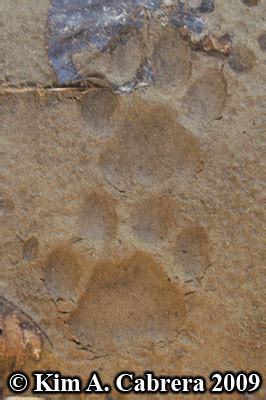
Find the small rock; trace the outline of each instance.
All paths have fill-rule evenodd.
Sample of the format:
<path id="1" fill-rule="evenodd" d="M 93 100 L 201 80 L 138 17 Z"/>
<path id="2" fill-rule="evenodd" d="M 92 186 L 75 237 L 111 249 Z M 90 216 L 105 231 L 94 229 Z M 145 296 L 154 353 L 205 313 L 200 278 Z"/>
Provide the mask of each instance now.
<path id="1" fill-rule="evenodd" d="M 0 376 L 4 376 L 5 373 L 10 372 L 14 369 L 19 369 L 24 366 L 25 362 L 28 360 L 35 361 L 39 361 L 41 356 L 42 342 L 40 332 L 26 316 L 18 309 L 6 300 L 4 298 L 0 298 Z"/>
<path id="2" fill-rule="evenodd" d="M 220 37 L 214 36 L 216 35 L 208 34 L 203 40 L 203 49 L 207 52 L 215 52 L 220 53 L 227 56 L 229 55 L 232 42 L 230 36 L 226 34 Z"/>
<path id="3" fill-rule="evenodd" d="M 199 8 L 199 11 L 203 13 L 209 13 L 214 11 L 214 0 L 202 0 L 201 5 Z"/>

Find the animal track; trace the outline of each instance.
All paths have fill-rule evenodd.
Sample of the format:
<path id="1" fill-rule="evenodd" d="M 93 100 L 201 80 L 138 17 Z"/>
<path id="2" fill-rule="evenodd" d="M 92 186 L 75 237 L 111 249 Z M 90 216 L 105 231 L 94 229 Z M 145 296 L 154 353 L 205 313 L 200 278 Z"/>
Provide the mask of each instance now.
<path id="1" fill-rule="evenodd" d="M 229 64 L 234 71 L 238 73 L 242 73 L 247 72 L 251 70 L 255 64 L 256 60 L 255 54 L 249 48 L 244 45 L 239 45 L 234 47 L 230 57 L 229 60 Z"/>
<path id="2" fill-rule="evenodd" d="M 203 226 L 191 224 L 191 226 L 186 227 L 181 233 L 177 239 L 176 245 L 174 250 L 175 264 L 176 271 L 183 282 L 192 282 L 196 283 L 203 275 L 205 271 L 210 263 L 210 245 L 207 233 Z"/>
<path id="3" fill-rule="evenodd" d="M 102 90 L 96 90 L 83 95 L 81 99 L 81 113 L 84 120 L 87 126 L 89 127 L 92 134 L 98 137 L 104 136 L 110 134 L 111 130 L 110 125 L 110 120 L 119 103 L 119 97 L 108 90 L 100 89 Z"/>
<path id="4" fill-rule="evenodd" d="M 175 82 L 178 86 L 186 84 L 191 76 L 192 70 L 190 55 L 191 51 L 188 43 L 179 38 L 175 29 L 163 27 L 163 31 L 155 46 L 153 57 L 153 63 L 155 71 L 155 79 L 157 84 L 168 84 L 172 86 Z"/>
<path id="5" fill-rule="evenodd" d="M 126 91 L 127 85 L 137 73 L 142 62 L 142 56 L 140 50 L 140 37 L 136 31 L 125 43 L 121 43 L 116 48 L 112 48 L 112 42 L 110 45 L 112 50 L 102 53 L 93 46 L 89 51 L 78 53 L 73 55 L 74 64 L 80 76 L 87 76 L 104 77 L 106 81 L 112 83 L 114 88 L 120 88 Z"/>
<path id="6" fill-rule="evenodd" d="M 185 298 L 183 290 L 178 283 L 172 283 L 163 267 L 147 252 L 137 250 L 131 257 L 119 258 L 94 264 L 84 258 L 71 248 L 61 246 L 54 249 L 48 256 L 44 268 L 44 281 L 52 300 L 67 301 L 67 307 L 62 309 L 65 315 L 64 326 L 78 350 L 83 351 L 91 359 L 105 356 L 109 354 L 144 346 L 150 343 L 161 343 L 177 339 L 179 331 L 183 329 L 185 312 Z M 173 251 L 175 276 L 184 283 L 198 284 L 210 263 L 210 245 L 207 233 L 202 226 L 186 221 L 186 227 L 182 229 L 177 237 Z M 130 223 L 134 229 L 138 238 L 149 243 L 157 243 L 167 237 L 174 235 L 180 211 L 175 200 L 165 195 L 154 198 L 147 196 L 140 208 L 136 204 L 131 214 Z M 109 233 L 105 236 L 108 229 L 100 223 L 106 220 L 103 212 L 96 212 L 104 203 L 103 210 L 108 203 L 108 195 L 103 192 L 91 192 L 85 200 L 86 215 L 89 215 L 90 232 L 95 236 L 94 227 L 100 226 L 100 238 L 111 238 L 113 233 L 113 222 Z M 180 219 L 181 226 L 184 226 L 184 219 Z"/>
<path id="7" fill-rule="evenodd" d="M 57 246 L 48 256 L 44 268 L 44 281 L 50 295 L 53 300 L 76 301 L 80 295 L 81 288 L 84 277 L 86 264 L 81 256 L 73 251 L 71 248 L 64 246 Z"/>
<path id="8" fill-rule="evenodd" d="M 131 222 L 133 230 L 139 239 L 145 242 L 154 242 L 166 239 L 169 231 L 174 229 L 176 223 L 177 205 L 174 199 L 164 196 L 154 197 L 155 196 L 142 200 L 141 204 L 137 204 L 131 216 Z"/>
<path id="9" fill-rule="evenodd" d="M 23 247 L 23 258 L 26 262 L 30 262 L 37 258 L 39 254 L 39 243 L 37 238 L 33 236 L 32 236 L 24 242 Z"/>
<path id="10" fill-rule="evenodd" d="M 71 341 L 72 349 L 85 358 L 91 359 L 117 352 L 132 354 L 132 348 L 150 348 L 155 345 L 177 340 L 179 332 L 184 329 L 186 308 L 184 291 L 178 282 L 171 282 L 168 275 L 171 269 L 171 259 L 175 258 L 175 275 L 183 282 L 199 280 L 209 263 L 208 238 L 203 229 L 193 227 L 183 231 L 177 239 L 174 254 L 170 254 L 172 242 L 182 226 L 180 206 L 175 197 L 175 192 L 170 190 L 160 191 L 160 185 L 184 175 L 194 175 L 203 168 L 205 157 L 196 138 L 183 126 L 178 123 L 176 111 L 163 105 L 148 103 L 134 95 L 129 101 L 119 100 L 127 112 L 115 122 L 116 132 L 113 137 L 101 141 L 104 150 L 98 162 L 106 180 L 114 187 L 121 181 L 124 186 L 133 183 L 152 187 L 152 191 L 143 196 L 143 188 L 136 186 L 136 200 L 116 193 L 116 198 L 100 186 L 89 191 L 79 201 L 78 215 L 64 214 L 65 219 L 71 216 L 71 225 L 81 241 L 54 245 L 43 258 L 42 251 L 45 247 L 40 245 L 36 237 L 30 236 L 23 246 L 23 259 L 27 263 L 37 260 L 41 265 L 37 289 L 32 296 L 41 302 L 49 296 L 52 301 L 49 305 L 55 327 L 48 333 L 54 335 L 57 328 L 62 329 L 66 340 Z M 115 112 L 118 103 L 115 95 L 104 90 L 105 94 L 95 90 L 81 98 L 81 112 L 90 129 L 97 125 L 102 113 L 105 112 L 103 127 Z M 92 257 L 84 248 L 88 245 L 103 248 L 108 245 L 107 260 Z M 162 247 L 166 252 L 167 261 L 163 267 L 158 261 Z M 151 246 L 154 255 L 140 251 L 142 242 Z M 128 224 L 119 229 L 119 214 Z M 122 240 L 114 240 L 117 236 L 118 229 Z M 42 287 L 42 293 L 38 299 L 38 290 Z M 54 340 L 55 346 L 60 346 L 59 340 Z M 109 169 L 114 169 L 116 173 L 110 175 Z M 132 241 L 132 231 L 137 239 Z M 124 213 L 131 212 L 128 219 Z M 37 263 L 32 263 L 35 272 Z"/>
<path id="11" fill-rule="evenodd" d="M 14 208 L 15 207 L 13 201 L 7 198 L 0 196 L 0 215 L 6 215 L 10 213 Z"/>
<path id="12" fill-rule="evenodd" d="M 88 284 L 86 292 L 77 308 L 73 313 L 69 323 L 74 335 L 83 347 L 97 354 L 110 352 L 119 349 L 125 351 L 125 348 L 140 345 L 147 339 L 156 342 L 176 339 L 178 333 L 182 328 L 185 309 L 183 292 L 175 285 L 170 282 L 162 267 L 155 262 L 150 256 L 144 253 L 137 252 L 133 257 L 117 262 L 109 262 L 96 265 Z"/>
<path id="13" fill-rule="evenodd" d="M 222 72 L 215 69 L 209 69 L 191 85 L 184 99 L 184 102 L 188 109 L 189 116 L 195 118 L 201 122 L 213 120 L 220 118 L 225 107 L 227 95 L 227 86 L 226 81 Z"/>
<path id="14" fill-rule="evenodd" d="M 103 174 L 118 187 L 126 187 L 131 183 L 137 182 L 145 186 L 155 184 L 159 184 L 170 178 L 176 177 L 180 174 L 192 174 L 203 169 L 204 158 L 196 138 L 192 134 L 176 121 L 176 113 L 167 107 L 160 105 L 150 105 L 144 102 L 139 103 L 138 100 L 131 108 L 130 114 L 129 114 L 121 127 L 117 137 L 109 143 L 100 157 L 99 164 Z"/>
<path id="15" fill-rule="evenodd" d="M 83 209 L 81 215 L 81 237 L 92 242 L 100 242 L 113 239 L 116 233 L 117 227 L 118 219 L 115 208 L 115 200 L 105 192 L 97 191 L 88 194 L 84 201 Z"/>

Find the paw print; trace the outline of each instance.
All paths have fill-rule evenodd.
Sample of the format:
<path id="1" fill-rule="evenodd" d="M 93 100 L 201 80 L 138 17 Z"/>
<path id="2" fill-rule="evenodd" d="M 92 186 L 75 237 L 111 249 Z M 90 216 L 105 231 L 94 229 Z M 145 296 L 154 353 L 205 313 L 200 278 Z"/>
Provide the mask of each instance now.
<path id="1" fill-rule="evenodd" d="M 98 159 L 99 174 L 105 184 L 97 186 L 82 194 L 75 218 L 76 239 L 71 241 L 62 240 L 57 243 L 48 243 L 46 254 L 42 257 L 35 237 L 25 241 L 23 248 L 24 260 L 30 265 L 37 259 L 34 267 L 46 298 L 52 305 L 53 323 L 62 329 L 63 338 L 51 338 L 59 348 L 65 348 L 68 341 L 81 358 L 92 360 L 128 351 L 133 347 L 138 348 L 176 341 L 185 324 L 186 306 L 185 292 L 187 285 L 197 287 L 210 262 L 210 242 L 205 228 L 187 217 L 183 209 L 183 204 L 168 192 L 175 178 L 176 184 L 182 181 L 182 175 L 191 176 L 199 173 L 204 166 L 205 157 L 198 140 L 189 131 L 179 124 L 175 112 L 161 104 L 150 104 L 137 98 L 133 103 L 124 105 L 127 118 L 116 122 L 114 135 L 103 139 L 103 147 Z M 82 100 L 80 112 L 84 115 L 84 104 Z M 112 113 L 107 109 L 109 119 L 115 111 L 112 107 Z M 104 95 L 100 93 L 97 101 Z M 134 197 L 129 194 L 134 190 Z"/>
<path id="2" fill-rule="evenodd" d="M 184 185 L 194 186 L 208 162 L 202 141 L 182 123 L 176 110 L 163 102 L 137 94 L 126 97 L 120 97 L 106 90 L 94 90 L 77 98 L 65 98 L 67 110 L 75 105 L 75 116 L 80 121 L 79 129 L 74 129 L 70 114 L 66 115 L 70 128 L 69 142 L 74 146 L 64 149 L 67 153 L 62 158 L 61 134 L 56 134 L 55 139 L 59 141 L 49 167 L 45 172 L 53 179 L 58 179 L 58 186 L 50 186 L 52 201 L 48 200 L 39 208 L 35 205 L 38 217 L 42 216 L 42 225 L 29 225 L 28 234 L 20 236 L 21 261 L 24 271 L 16 294 L 20 300 L 23 311 L 18 313 L 23 321 L 29 315 L 42 348 L 40 360 L 23 359 L 23 369 L 31 371 L 36 360 L 39 369 L 50 369 L 67 370 L 71 373 L 90 368 L 105 368 L 105 359 L 110 360 L 107 375 L 126 367 L 125 354 L 136 371 L 146 365 L 158 365 L 158 354 L 167 352 L 166 360 L 175 365 L 172 354 L 179 348 L 179 357 L 182 353 L 188 308 L 188 294 L 198 290 L 212 261 L 211 244 L 207 226 L 189 211 L 187 198 L 183 194 Z M 202 79 L 193 80 L 184 96 L 185 107 L 196 122 L 204 117 L 204 106 L 193 109 L 193 96 L 201 101 L 208 89 L 206 74 Z M 209 120 L 216 120 L 226 104 L 222 94 L 227 91 L 222 72 L 211 70 L 220 97 L 207 103 Z M 3 191 L 0 204 L 1 218 L 11 218 L 18 213 L 16 204 L 7 193 Z M 53 99 L 53 119 L 62 111 L 62 103 Z M 59 160 L 69 174 L 70 186 L 58 166 Z M 48 182 L 40 176 L 40 189 Z M 40 155 L 41 162 L 51 155 L 45 153 Z M 2 369 L 13 369 L 6 360 Z"/>

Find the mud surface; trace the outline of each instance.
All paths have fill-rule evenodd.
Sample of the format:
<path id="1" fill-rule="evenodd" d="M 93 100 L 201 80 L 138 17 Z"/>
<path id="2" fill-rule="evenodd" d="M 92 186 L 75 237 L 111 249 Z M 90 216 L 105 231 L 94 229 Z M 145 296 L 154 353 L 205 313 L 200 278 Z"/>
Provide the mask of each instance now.
<path id="1" fill-rule="evenodd" d="M 226 34 L 231 37 L 230 54 L 204 50 L 204 42 L 183 27 L 151 23 L 150 38 L 153 70 L 156 76 L 154 84 L 121 96 L 100 82 L 61 87 L 50 64 L 47 46 L 47 22 L 51 7 L 50 1 L 10 0 L 1 4 L 1 51 L 2 59 L 0 99 L 1 112 L 0 159 L 0 266 L 0 324 L 8 313 L 13 317 L 16 330 L 25 321 L 41 343 L 41 358 L 37 360 L 23 354 L 21 368 L 25 371 L 52 369 L 86 378 L 90 370 L 98 370 L 105 381 L 110 382 L 119 371 L 128 370 L 141 374 L 148 369 L 163 375 L 208 375 L 213 370 L 257 370 L 265 374 L 265 273 L 263 269 L 263 151 L 265 124 L 263 117 L 265 103 L 263 85 L 265 77 L 265 28 L 263 24 L 264 2 L 216 1 L 214 10 L 202 10 L 200 1 L 187 2 L 186 6 L 200 14 L 212 36 L 212 46 L 218 46 L 216 39 Z M 138 34 L 127 38 L 123 48 L 130 57 L 121 69 L 126 80 L 138 67 L 143 55 L 135 45 Z M 116 67 L 102 54 L 96 65 L 106 77 L 119 78 Z M 90 53 L 81 51 L 74 59 L 78 68 L 86 74 Z M 237 393 L 229 395 L 231 399 L 265 399 L 265 390 L 248 397 Z M 7 374 L 12 368 L 11 357 L 4 359 L 0 357 L 2 373 Z M 54 395 L 54 399 L 73 397 Z M 115 392 L 111 399 L 121 399 Z"/>

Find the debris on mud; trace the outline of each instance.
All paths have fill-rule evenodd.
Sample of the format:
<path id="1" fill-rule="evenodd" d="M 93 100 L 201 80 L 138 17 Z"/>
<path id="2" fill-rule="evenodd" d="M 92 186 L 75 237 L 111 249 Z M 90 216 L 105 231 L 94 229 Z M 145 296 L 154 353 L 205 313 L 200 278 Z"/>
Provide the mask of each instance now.
<path id="1" fill-rule="evenodd" d="M 218 37 L 214 34 L 210 33 L 203 33 L 201 36 L 192 34 L 187 28 L 183 28 L 181 32 L 181 36 L 185 39 L 189 41 L 192 48 L 199 51 L 203 51 L 207 53 L 221 55 L 225 56 L 229 56 L 231 51 L 232 41 L 230 35 L 226 34 L 222 35 L 223 36 Z"/>
<path id="2" fill-rule="evenodd" d="M 230 52 L 232 41 L 229 35 L 228 34 L 218 37 L 214 35 L 210 34 L 205 36 L 202 42 L 202 44 L 204 51 L 209 52 L 214 52 L 222 54 L 226 56 L 228 56 Z"/>
<path id="3" fill-rule="evenodd" d="M 24 313 L 2 297 L 0 297 L 0 376 L 3 376 L 15 369 L 18 369 L 24 366 L 27 361 L 31 361 L 35 362 L 40 361 L 42 349 L 42 336 L 41 332 L 31 320 Z"/>
<path id="4" fill-rule="evenodd" d="M 205 17 L 200 14 L 214 11 L 214 0 L 190 0 L 186 1 L 168 0 L 110 0 L 101 2 L 94 0 L 52 0 L 48 18 L 47 40 L 49 57 L 59 84 L 68 85 L 75 82 L 81 85 L 89 81 L 102 86 L 110 86 L 114 92 L 128 93 L 140 87 L 148 86 L 157 82 L 153 67 L 152 52 L 153 41 L 151 37 L 167 26 L 175 27 L 178 35 L 179 30 L 185 29 L 192 45 L 194 40 L 198 45 L 198 49 L 208 52 L 216 52 L 227 55 L 229 47 L 229 41 L 207 33 Z"/>
<path id="5" fill-rule="evenodd" d="M 249 7 L 257 6 L 258 5 L 260 0 L 242 0 L 245 5 Z"/>

